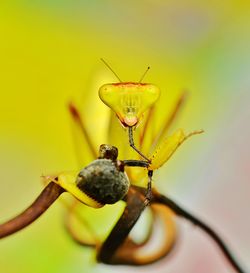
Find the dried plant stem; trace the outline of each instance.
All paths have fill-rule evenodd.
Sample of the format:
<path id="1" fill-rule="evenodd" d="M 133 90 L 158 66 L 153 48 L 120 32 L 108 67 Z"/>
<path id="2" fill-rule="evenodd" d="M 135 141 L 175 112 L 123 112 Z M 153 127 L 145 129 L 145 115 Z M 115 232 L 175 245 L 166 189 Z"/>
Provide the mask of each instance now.
<path id="1" fill-rule="evenodd" d="M 136 257 L 134 257 L 134 246 L 130 244 L 126 244 L 125 240 L 146 206 L 144 200 L 145 202 L 146 189 L 134 186 L 131 186 L 128 194 L 125 200 L 127 205 L 123 214 L 99 250 L 97 257 L 97 259 L 101 262 L 109 264 L 126 264 L 135 265 L 151 263 L 167 255 L 171 251 L 166 251 L 159 254 L 155 260 L 152 260 L 149 255 L 148 260 L 143 259 L 143 263 Z M 239 273 L 244 273 L 244 271 L 237 260 L 230 251 L 219 235 L 211 228 L 193 215 L 182 208 L 169 198 L 159 193 L 154 189 L 152 192 L 151 205 L 159 204 L 170 209 L 179 216 L 184 218 L 197 226 L 213 239 L 235 271 Z"/>
<path id="2" fill-rule="evenodd" d="M 151 226 L 144 240 L 140 243 L 134 242 L 132 238 L 128 237 L 129 233 L 146 207 L 145 197 L 147 193 L 147 189 L 134 186 L 131 186 L 128 194 L 124 199 L 126 206 L 121 216 L 107 238 L 98 250 L 97 258 L 99 262 L 115 265 L 113 264 L 140 265 L 144 265 L 153 263 L 169 254 L 173 248 L 176 240 L 175 233 L 171 233 L 170 230 L 175 232 L 175 227 L 169 221 L 169 217 L 166 215 L 169 210 L 164 204 L 153 204 L 152 208 L 153 217 L 160 219 L 162 231 L 168 231 L 168 236 L 163 236 L 161 244 L 150 253 L 143 253 L 143 249 L 149 242 L 153 235 L 154 222 Z"/>
<path id="3" fill-rule="evenodd" d="M 138 190 L 134 187 L 130 187 L 129 192 L 125 199 L 126 203 L 126 207 L 122 215 L 99 250 L 97 257 L 98 261 L 108 264 L 134 264 L 133 257 L 132 253 L 131 253 L 125 257 L 123 257 L 122 253 L 117 253 L 118 248 L 123 244 L 131 230 L 144 210 L 147 206 L 145 203 L 145 194 L 143 194 Z"/>
<path id="4" fill-rule="evenodd" d="M 135 248 L 133 244 L 128 248 L 129 244 L 122 246 L 131 230 L 146 207 L 147 205 L 145 201 L 146 190 L 139 187 L 131 186 L 128 194 L 124 200 L 127 204 L 125 209 L 121 217 L 107 238 L 98 251 L 97 259 L 103 263 L 112 264 L 145 264 L 153 262 L 155 260 L 144 260 L 142 263 L 133 256 L 133 251 L 125 251 L 127 250 Z M 55 183 L 51 181 L 44 189 L 35 201 L 22 213 L 10 220 L 0 225 L 0 238 L 2 238 L 12 234 L 22 229 L 34 221 L 54 203 L 54 202 L 65 190 Z M 152 192 L 151 204 L 160 204 L 169 208 L 177 214 L 177 215 L 186 219 L 200 228 L 213 239 L 236 272 L 241 273 L 245 272 L 222 239 L 214 230 L 197 218 L 179 206 L 174 201 L 154 190 Z M 169 251 L 163 252 L 157 256 L 157 260 L 167 255 Z"/>
<path id="5" fill-rule="evenodd" d="M 152 203 L 158 203 L 166 205 L 168 207 L 174 211 L 177 215 L 186 219 L 192 223 L 200 228 L 214 240 L 217 245 L 221 250 L 225 257 L 231 265 L 235 270 L 235 271 L 239 273 L 243 273 L 245 272 L 241 267 L 239 263 L 233 255 L 227 246 L 223 241 L 219 235 L 211 228 L 200 220 L 194 216 L 190 213 L 186 211 L 169 198 L 156 192 L 153 193 L 153 198 Z"/>
<path id="6" fill-rule="evenodd" d="M 24 211 L 23 212 L 12 219 L 2 224 L 0 224 L 0 238 L 2 238 L 12 234 L 22 229 L 34 221 L 54 203 L 54 202 L 65 190 L 55 183 L 54 182 L 50 182 L 44 189 L 34 202 Z"/>

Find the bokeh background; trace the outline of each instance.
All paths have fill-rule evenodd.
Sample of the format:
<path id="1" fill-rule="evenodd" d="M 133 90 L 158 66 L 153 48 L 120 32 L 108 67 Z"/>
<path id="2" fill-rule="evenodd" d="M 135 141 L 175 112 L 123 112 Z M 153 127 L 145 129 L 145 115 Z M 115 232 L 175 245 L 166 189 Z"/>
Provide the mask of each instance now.
<path id="1" fill-rule="evenodd" d="M 72 99 L 82 106 L 86 121 L 95 129 L 106 124 L 101 122 L 103 106 L 94 107 L 89 97 L 97 97 L 98 86 L 103 83 L 116 80 L 99 59 L 104 57 L 124 81 L 138 81 L 147 66 L 152 66 L 145 80 L 156 84 L 163 90 L 159 105 L 159 120 L 176 99 L 183 89 L 189 90 L 189 99 L 175 127 L 181 127 L 188 131 L 202 128 L 206 133 L 187 142 L 156 176 L 158 188 L 211 225 L 221 234 L 243 264 L 250 269 L 250 218 L 249 213 L 250 201 L 250 150 L 249 146 L 250 132 L 250 75 L 250 5 L 248 1 L 172 1 L 156 0 L 118 1 L 50 0 L 44 1 L 1 1 L 0 8 L 0 180 L 0 222 L 5 221 L 26 207 L 42 189 L 40 175 L 76 168 L 77 162 L 66 104 Z M 72 243 L 63 226 L 63 207 L 58 203 L 32 225 L 19 233 L 0 241 L 0 271 L 6 273 L 43 273 L 117 272 L 118 268 L 94 263 L 94 252 Z M 180 238 L 174 254 L 150 266 L 141 268 L 119 267 L 119 272 L 160 272 L 221 273 L 232 272 L 220 252 L 207 236 L 184 221 L 178 219 Z M 92 131 L 93 137 L 100 143 L 103 136 Z"/>

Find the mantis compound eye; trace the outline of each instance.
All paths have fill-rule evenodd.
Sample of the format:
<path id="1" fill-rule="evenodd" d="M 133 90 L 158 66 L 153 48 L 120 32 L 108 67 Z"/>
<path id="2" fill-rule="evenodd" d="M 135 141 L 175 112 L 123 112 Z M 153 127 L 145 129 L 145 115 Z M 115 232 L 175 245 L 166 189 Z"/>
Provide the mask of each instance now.
<path id="1" fill-rule="evenodd" d="M 113 204 L 120 200 L 125 196 L 128 191 L 129 185 L 130 184 L 127 176 L 124 172 L 120 170 L 115 162 L 109 159 L 103 158 L 105 159 L 98 159 L 94 161 L 86 167 L 82 169 L 78 175 L 76 182 L 77 187 L 86 194 L 98 202 L 102 204 Z"/>

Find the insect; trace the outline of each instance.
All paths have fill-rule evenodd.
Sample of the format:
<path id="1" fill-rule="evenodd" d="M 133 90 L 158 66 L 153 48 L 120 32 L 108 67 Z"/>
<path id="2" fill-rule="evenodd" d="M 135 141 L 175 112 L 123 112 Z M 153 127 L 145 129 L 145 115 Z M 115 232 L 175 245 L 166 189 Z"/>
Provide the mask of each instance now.
<path id="1" fill-rule="evenodd" d="M 174 119 L 183 101 L 183 95 L 159 134 L 154 140 L 154 149 L 145 155 L 141 150 L 147 146 L 142 137 L 138 148 L 134 145 L 133 130 L 138 124 L 144 112 L 149 111 L 142 129 L 142 135 L 146 137 L 146 131 L 151 118 L 154 105 L 159 96 L 159 89 L 151 84 L 135 83 L 124 83 L 118 78 L 120 83 L 106 84 L 100 88 L 100 98 L 115 112 L 123 126 L 128 129 L 129 145 L 144 159 L 129 159 L 119 160 L 117 148 L 112 145 L 104 144 L 100 146 L 98 158 L 79 171 L 71 172 L 63 172 L 56 175 L 43 177 L 47 184 L 34 203 L 23 212 L 14 218 L 0 225 L 0 238 L 5 237 L 25 227 L 34 221 L 55 202 L 62 193 L 68 192 L 82 203 L 94 208 L 100 208 L 107 204 L 113 204 L 122 200 L 126 205 L 122 214 L 105 240 L 101 242 L 89 241 L 79 237 L 68 227 L 74 240 L 83 245 L 88 245 L 97 249 L 97 261 L 109 264 L 119 264 L 142 265 L 152 263 L 166 256 L 171 250 L 175 242 L 173 234 L 163 239 L 162 244 L 157 250 L 149 254 L 140 254 L 143 246 L 147 244 L 153 235 L 153 225 L 142 243 L 135 243 L 128 235 L 147 206 L 153 211 L 153 215 L 161 218 L 164 231 L 174 224 L 170 221 L 173 212 L 177 215 L 186 219 L 199 227 L 211 237 L 222 251 L 236 272 L 244 272 L 223 241 L 211 228 L 179 206 L 167 197 L 161 194 L 151 185 L 152 181 L 153 171 L 162 166 L 185 140 L 194 135 L 201 133 L 203 131 L 194 131 L 187 135 L 181 130 L 177 130 L 172 136 L 165 138 L 163 136 Z M 73 103 L 69 107 L 73 120 L 82 131 L 85 139 L 89 144 L 95 156 L 93 145 L 77 108 Z M 134 182 L 136 178 L 142 178 L 142 186 L 138 186 Z M 144 181 L 146 171 L 148 178 L 146 184 Z M 133 171 L 136 167 L 139 174 L 135 175 Z"/>
<path id="2" fill-rule="evenodd" d="M 104 84 L 99 90 L 99 96 L 101 100 L 115 112 L 121 123 L 124 127 L 128 128 L 129 143 L 132 148 L 143 158 L 150 163 L 150 160 L 135 146 L 133 136 L 133 129 L 137 126 L 140 119 L 143 113 L 159 99 L 160 91 L 158 87 L 152 84 L 142 83 L 144 77 L 150 67 L 149 66 L 138 83 L 130 82 L 122 82 L 118 75 L 117 75 L 105 60 L 101 59 L 104 63 L 115 75 L 118 79 L 119 83 Z"/>
<path id="3" fill-rule="evenodd" d="M 144 112 L 154 105 L 160 95 L 160 89 L 152 83 L 142 83 L 142 81 L 150 67 L 147 68 L 147 69 L 139 81 L 140 82 L 123 82 L 106 61 L 101 59 L 108 68 L 112 71 L 119 81 L 119 83 L 104 84 L 99 90 L 99 96 L 102 101 L 115 112 L 120 122 L 128 131 L 129 144 L 141 157 L 149 163 L 148 168 L 148 178 L 146 200 L 150 202 L 151 194 L 151 189 L 153 170 L 158 168 L 165 163 L 178 147 L 180 145 L 188 138 L 193 135 L 202 133 L 204 131 L 195 131 L 186 136 L 182 130 L 178 130 L 170 139 L 164 139 L 164 142 L 160 143 L 154 151 L 152 155 L 146 156 L 135 146 L 133 135 L 133 131 L 137 126 Z"/>

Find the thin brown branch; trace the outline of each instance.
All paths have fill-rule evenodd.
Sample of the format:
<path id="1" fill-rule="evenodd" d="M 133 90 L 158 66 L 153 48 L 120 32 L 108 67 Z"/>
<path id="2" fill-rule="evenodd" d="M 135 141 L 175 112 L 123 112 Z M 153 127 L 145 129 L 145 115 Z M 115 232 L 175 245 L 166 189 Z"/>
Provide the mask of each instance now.
<path id="1" fill-rule="evenodd" d="M 30 224 L 34 221 L 54 203 L 54 202 L 65 190 L 55 183 L 54 182 L 50 182 L 44 189 L 33 203 L 24 211 L 20 214 L 8 221 L 2 224 L 0 224 L 0 238 L 2 238 L 12 234 L 24 228 Z"/>
<path id="2" fill-rule="evenodd" d="M 99 261 L 108 264 L 145 265 L 150 264 L 168 255 L 175 245 L 175 226 L 169 218 L 169 208 L 160 204 L 152 204 L 152 210 L 154 219 L 151 227 L 144 241 L 140 243 L 136 243 L 128 236 L 131 230 L 136 223 L 141 214 L 147 206 L 147 202 L 145 202 L 145 196 L 147 192 L 147 189 L 134 186 L 130 186 L 129 192 L 124 201 L 126 201 L 126 207 L 122 215 L 99 250 L 97 258 Z M 163 236 L 162 241 L 158 248 L 151 251 L 151 253 L 143 253 L 143 249 L 149 242 L 153 235 L 153 231 L 156 217 L 162 222 L 162 229 L 169 232 L 166 236 Z"/>
<path id="3" fill-rule="evenodd" d="M 98 261 L 109 264 L 122 264 L 126 263 L 129 264 L 129 261 L 121 260 L 120 256 L 116 254 L 118 249 L 123 243 L 126 239 L 129 233 L 137 221 L 143 211 L 146 207 L 145 200 L 145 195 L 141 193 L 134 188 L 130 187 L 129 193 L 126 197 L 127 204 L 125 209 L 122 215 L 113 229 L 101 247 L 99 252 L 97 256 Z"/>
<path id="4" fill-rule="evenodd" d="M 167 197 L 158 193 L 158 192 L 154 191 L 153 193 L 153 197 L 151 201 L 153 203 L 158 203 L 163 204 L 168 207 L 172 210 L 179 216 L 184 218 L 192 223 L 197 226 L 213 239 L 224 255 L 228 262 L 229 262 L 236 272 L 240 273 L 244 273 L 245 272 L 237 260 L 231 252 L 226 244 L 218 234 L 211 228 L 193 215 L 182 208 L 173 201 Z"/>

